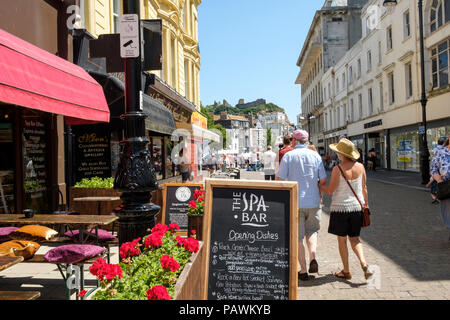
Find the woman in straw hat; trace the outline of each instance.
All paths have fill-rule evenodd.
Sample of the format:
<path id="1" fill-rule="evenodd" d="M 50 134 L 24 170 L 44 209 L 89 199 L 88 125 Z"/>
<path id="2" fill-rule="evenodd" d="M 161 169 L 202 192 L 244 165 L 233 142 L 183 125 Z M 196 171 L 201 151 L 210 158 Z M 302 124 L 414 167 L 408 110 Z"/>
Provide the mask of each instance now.
<path id="1" fill-rule="evenodd" d="M 337 235 L 338 239 L 339 252 L 343 263 L 343 270 L 334 275 L 340 278 L 349 279 L 352 277 L 349 267 L 349 261 L 347 243 L 348 239 L 354 252 L 359 260 L 366 279 L 374 274 L 369 270 L 364 254 L 362 244 L 359 239 L 362 221 L 362 211 L 361 202 L 364 206 L 368 206 L 368 194 L 366 184 L 366 173 L 363 165 L 357 161 L 360 156 L 354 145 L 350 140 L 343 138 L 336 144 L 330 144 L 330 149 L 336 153 L 341 163 L 333 168 L 330 181 L 328 186 L 322 185 L 320 187 L 321 191 L 326 193 L 332 195 L 330 219 L 328 232 L 332 234 Z M 359 199 L 357 199 L 345 179 L 349 182 Z"/>

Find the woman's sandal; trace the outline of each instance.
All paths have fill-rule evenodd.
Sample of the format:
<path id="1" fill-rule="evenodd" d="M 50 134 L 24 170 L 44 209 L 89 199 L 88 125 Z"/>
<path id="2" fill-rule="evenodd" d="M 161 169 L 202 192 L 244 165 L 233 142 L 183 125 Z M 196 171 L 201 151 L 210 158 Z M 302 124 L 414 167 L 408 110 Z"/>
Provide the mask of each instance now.
<path id="1" fill-rule="evenodd" d="M 372 275 L 373 277 L 374 272 L 370 271 L 369 270 L 369 265 L 367 264 L 364 266 L 362 266 L 362 269 L 364 273 L 365 279 L 368 280 Z"/>
<path id="2" fill-rule="evenodd" d="M 334 275 L 339 278 L 349 280 L 353 277 L 352 276 L 350 272 L 346 272 L 343 270 L 338 273 L 335 273 Z"/>

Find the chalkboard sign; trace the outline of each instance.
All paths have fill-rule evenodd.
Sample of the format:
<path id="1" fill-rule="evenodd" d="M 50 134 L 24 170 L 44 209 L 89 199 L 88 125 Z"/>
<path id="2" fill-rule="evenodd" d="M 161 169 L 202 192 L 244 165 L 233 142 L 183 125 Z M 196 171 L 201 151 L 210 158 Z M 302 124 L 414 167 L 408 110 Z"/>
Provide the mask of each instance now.
<path id="1" fill-rule="evenodd" d="M 278 300 L 297 299 L 297 257 L 298 235 L 297 223 L 298 199 L 297 183 L 293 182 L 263 181 L 207 179 L 206 184 L 205 223 L 203 233 L 205 235 L 207 252 L 206 257 L 207 273 L 205 277 L 204 294 L 206 300 Z"/>
<path id="2" fill-rule="evenodd" d="M 109 124 L 97 124 L 95 125 L 84 125 L 72 126 L 73 138 L 73 182 L 75 183 L 80 181 L 84 178 L 100 177 L 105 178 L 111 177 L 111 157 L 110 134 L 110 128 Z"/>
<path id="3" fill-rule="evenodd" d="M 203 186 L 203 184 L 172 183 L 166 183 L 164 187 L 162 216 L 161 220 L 163 224 L 177 223 L 180 228 L 179 233 L 187 233 L 188 229 L 188 218 L 187 213 L 190 201 L 194 200 L 193 196 L 195 191 Z"/>

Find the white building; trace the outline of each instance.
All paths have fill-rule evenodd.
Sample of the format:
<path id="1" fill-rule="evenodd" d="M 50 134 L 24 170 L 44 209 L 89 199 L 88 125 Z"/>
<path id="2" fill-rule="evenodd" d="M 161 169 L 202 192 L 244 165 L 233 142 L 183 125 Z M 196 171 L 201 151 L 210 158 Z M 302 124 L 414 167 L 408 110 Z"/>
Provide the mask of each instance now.
<path id="1" fill-rule="evenodd" d="M 326 145 L 336 142 L 340 135 L 346 135 L 367 155 L 368 151 L 373 148 L 377 151 L 379 161 L 378 165 L 390 169 L 419 171 L 419 130 L 422 120 L 418 10 L 417 0 L 397 0 L 397 5 L 390 9 L 383 8 L 383 0 L 371 0 L 364 7 L 362 13 L 362 37 L 333 67 L 326 71 L 322 78 L 321 85 L 324 91 L 324 129 Z M 426 92 L 428 101 L 426 110 L 428 147 L 431 152 L 438 138 L 450 133 L 450 88 L 448 79 L 449 67 L 450 15 L 450 0 L 426 0 L 424 5 L 425 65 Z"/>
<path id="2" fill-rule="evenodd" d="M 289 132 L 290 128 L 290 124 L 289 120 L 287 116 L 284 112 L 272 112 L 270 113 L 258 114 L 258 120 L 261 124 L 261 127 L 267 131 L 269 128 L 271 129 L 272 137 L 271 145 L 275 145 L 275 142 L 282 140 L 282 137 L 286 136 Z"/>

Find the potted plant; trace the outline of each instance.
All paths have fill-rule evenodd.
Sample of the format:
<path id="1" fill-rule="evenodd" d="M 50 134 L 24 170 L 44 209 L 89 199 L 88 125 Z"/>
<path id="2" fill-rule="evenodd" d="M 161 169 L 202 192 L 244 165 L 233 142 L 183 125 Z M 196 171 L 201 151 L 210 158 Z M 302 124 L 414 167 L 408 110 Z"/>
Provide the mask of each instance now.
<path id="1" fill-rule="evenodd" d="M 192 283 L 199 282 L 198 278 L 202 273 L 202 259 L 198 257 L 202 248 L 202 244 L 192 237 L 186 238 L 174 235 L 179 228 L 177 224 L 173 223 L 168 225 L 157 224 L 148 236 L 122 244 L 119 250 L 120 264 L 109 264 L 100 257 L 92 265 L 89 270 L 100 281 L 100 287 L 87 298 L 95 300 L 169 300 L 178 298 L 185 299 L 200 299 L 201 290 L 192 290 Z M 84 296 L 87 292 L 81 292 L 80 297 Z M 185 283 L 179 284 L 180 279 Z M 186 288 L 183 293 L 183 284 Z"/>
<path id="2" fill-rule="evenodd" d="M 189 201 L 189 207 L 187 212 L 188 218 L 188 232 L 195 235 L 198 240 L 203 240 L 202 234 L 203 224 L 204 211 L 205 195 L 205 191 L 202 186 L 200 189 L 195 190 L 194 195 L 193 194 L 194 200 Z"/>

